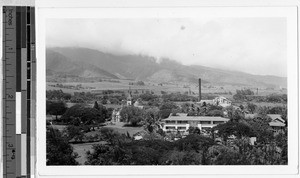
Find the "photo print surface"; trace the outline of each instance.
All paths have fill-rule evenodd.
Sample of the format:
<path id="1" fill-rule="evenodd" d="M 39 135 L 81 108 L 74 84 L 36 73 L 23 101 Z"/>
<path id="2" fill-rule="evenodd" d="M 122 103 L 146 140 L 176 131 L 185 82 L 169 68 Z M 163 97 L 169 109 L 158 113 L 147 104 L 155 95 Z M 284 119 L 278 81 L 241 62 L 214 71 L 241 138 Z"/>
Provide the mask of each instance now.
<path id="1" fill-rule="evenodd" d="M 225 165 L 288 165 L 287 129 L 288 125 L 287 86 L 287 19 L 283 17 L 193 17 L 187 18 L 65 18 L 46 20 L 46 166 L 69 165 L 87 166 L 92 165 Z"/>

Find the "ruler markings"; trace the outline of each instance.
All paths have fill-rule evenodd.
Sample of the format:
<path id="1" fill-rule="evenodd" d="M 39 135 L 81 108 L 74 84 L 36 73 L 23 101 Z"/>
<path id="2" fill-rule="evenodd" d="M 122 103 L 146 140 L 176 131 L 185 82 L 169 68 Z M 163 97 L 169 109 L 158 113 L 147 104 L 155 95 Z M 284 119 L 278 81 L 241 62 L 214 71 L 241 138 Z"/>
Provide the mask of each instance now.
<path id="1" fill-rule="evenodd" d="M 21 92 L 16 92 L 16 134 L 21 134 L 21 107 L 22 109 L 21 104 Z"/>
<path id="2" fill-rule="evenodd" d="M 21 57 L 22 39 L 21 27 L 22 23 L 22 10 L 20 6 L 17 7 L 16 18 L 17 21 L 16 26 L 16 37 L 17 41 L 16 48 L 17 53 L 16 62 L 16 85 L 17 83 L 16 87 L 16 91 L 19 92 L 21 91 Z"/>
<path id="3" fill-rule="evenodd" d="M 30 136 L 35 131 L 30 129 L 30 124 L 35 124 L 30 120 L 35 118 L 35 114 L 30 111 L 35 111 L 35 99 L 29 98 L 33 96 L 30 91 L 35 90 L 35 76 L 30 76 L 35 74 L 35 39 L 34 35 L 35 31 L 34 26 L 34 8 L 30 7 L 3 7 L 3 34 L 5 34 L 3 38 L 3 67 L 6 69 L 2 71 L 5 78 L 3 81 L 3 106 L 5 113 L 3 116 L 4 126 L 3 133 L 4 131 L 3 139 L 5 144 L 3 144 L 3 154 L 4 162 L 3 166 L 4 170 L 2 175 L 7 178 L 24 177 L 30 177 L 33 171 L 34 162 L 31 161 L 31 158 L 34 153 L 31 149 L 32 144 L 35 141 Z M 20 125 L 22 135 L 15 133 L 20 133 Z"/>
<path id="4" fill-rule="evenodd" d="M 21 160 L 21 175 L 23 176 L 27 174 L 26 171 L 27 171 L 26 164 L 27 160 L 26 158 L 27 148 L 26 144 L 27 140 L 26 132 L 25 134 L 21 134 L 21 158 L 20 156 Z"/>
<path id="5" fill-rule="evenodd" d="M 27 21 L 27 7 L 23 6 L 22 8 L 21 6 L 21 39 L 22 37 L 21 42 L 21 48 L 26 48 L 26 44 L 27 40 L 26 41 L 27 35 L 27 31 L 26 33 L 27 27 L 26 29 Z"/>
<path id="6" fill-rule="evenodd" d="M 26 134 L 27 132 L 27 92 L 26 90 L 22 90 L 21 93 L 21 107 L 22 105 L 21 112 L 21 132 L 22 134 Z"/>
<path id="7" fill-rule="evenodd" d="M 28 168 L 27 166 L 28 173 L 29 178 L 32 172 L 33 174 L 34 172 L 34 161 L 30 161 L 31 157 L 33 159 L 36 154 L 34 144 L 35 146 L 35 138 L 34 140 L 35 128 L 35 101 L 36 96 L 35 89 L 35 83 L 34 83 L 36 75 L 35 70 L 36 67 L 35 62 L 35 35 L 35 10 L 32 6 L 30 9 L 30 22 L 31 26 L 30 37 L 30 44 L 28 47 L 31 51 L 30 50 L 31 70 L 31 79 L 32 79 L 30 87 L 31 94 L 30 96 L 31 100 L 30 111 L 30 117 L 28 120 L 28 128 L 27 139 L 29 140 L 30 144 L 28 147 L 28 152 L 30 156 L 27 161 L 28 161 Z"/>
<path id="8" fill-rule="evenodd" d="M 16 174 L 17 178 L 19 176 L 21 176 L 21 149 L 16 149 Z M 21 148 L 21 134 L 18 134 L 17 132 L 16 139 L 16 146 L 17 148 Z"/>
<path id="9" fill-rule="evenodd" d="M 10 133 L 14 133 L 14 114 L 9 114 L 5 112 L 4 113 L 5 120 L 4 118 L 3 122 L 4 122 L 3 128 L 4 132 L 4 136 L 12 136 L 10 137 L 4 137 L 3 141 L 4 141 L 3 147 L 4 151 L 3 152 L 5 156 L 4 164 L 3 165 L 5 169 L 2 174 L 6 177 L 9 177 L 6 175 L 11 175 L 11 177 L 15 177 L 14 169 L 15 165 L 15 137 Z M 14 18 L 12 18 L 16 16 L 16 7 L 4 7 L 3 12 L 5 12 L 5 15 L 3 15 L 3 21 L 6 23 L 2 26 L 5 34 L 10 34 L 11 38 L 8 38 L 8 36 L 3 36 L 5 45 L 10 47 L 4 47 L 3 50 L 5 58 L 3 67 L 5 67 L 9 64 L 14 65 L 15 54 L 12 53 L 8 55 L 14 48 L 16 41 L 14 33 L 15 33 L 14 28 L 13 28 L 16 24 Z M 15 79 L 12 77 L 7 80 L 3 81 L 3 83 L 5 90 L 3 90 L 5 96 L 7 97 L 7 89 L 12 90 L 12 93 L 9 93 L 9 96 L 14 97 L 14 91 Z M 4 112 L 10 110 L 10 112 L 14 110 L 14 102 L 7 102 L 5 99 L 3 102 Z M 9 77 L 14 74 L 7 70 L 3 70 L 4 76 Z M 9 115 L 10 119 L 6 119 Z M 11 147 L 13 149 L 7 149 Z M 10 29 L 12 30 L 5 30 Z M 13 103 L 11 104 L 8 103 Z"/>
<path id="10" fill-rule="evenodd" d="M 22 177 L 31 177 L 31 172 L 34 173 L 34 164 L 33 159 L 35 154 L 34 143 L 35 145 L 34 135 L 36 126 L 32 120 L 35 120 L 35 106 L 36 96 L 35 92 L 36 76 L 36 68 L 35 63 L 36 59 L 35 52 L 35 12 L 33 7 L 3 7 L 3 34 L 5 34 L 3 38 L 3 75 L 5 78 L 3 81 L 3 110 L 4 108 L 3 120 L 4 124 L 3 129 L 3 140 L 5 144 L 3 144 L 3 156 L 4 160 L 3 169 L 4 167 L 3 177 L 9 178 Z"/>

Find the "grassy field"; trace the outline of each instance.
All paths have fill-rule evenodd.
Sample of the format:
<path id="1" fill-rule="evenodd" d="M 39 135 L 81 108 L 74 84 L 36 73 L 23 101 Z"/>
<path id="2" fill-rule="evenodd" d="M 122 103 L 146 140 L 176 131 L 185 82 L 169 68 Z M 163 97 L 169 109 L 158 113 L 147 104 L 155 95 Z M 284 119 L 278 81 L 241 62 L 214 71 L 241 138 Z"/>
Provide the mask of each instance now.
<path id="1" fill-rule="evenodd" d="M 103 127 L 111 128 L 118 132 L 122 134 L 127 134 L 127 132 L 131 135 L 129 136 L 133 136 L 136 133 L 143 130 L 143 127 L 128 127 L 123 125 L 126 123 L 119 122 L 117 123 L 114 124 L 116 125 L 107 125 Z"/>
<path id="2" fill-rule="evenodd" d="M 92 150 L 92 145 L 97 144 L 103 144 L 103 142 L 94 142 L 92 143 L 85 143 L 75 144 L 71 144 L 71 146 L 72 146 L 74 150 L 73 151 L 77 153 L 78 153 L 79 158 L 76 159 L 76 160 L 80 165 L 84 165 L 84 162 L 87 161 L 86 154 L 86 153 L 88 150 Z"/>
<path id="3" fill-rule="evenodd" d="M 75 86 L 80 84 L 84 89 L 77 90 L 73 89 L 62 88 L 50 86 L 48 85 L 56 85 L 57 83 L 47 82 L 47 90 L 56 90 L 60 89 L 67 93 L 82 92 L 91 92 L 93 89 L 87 89 L 91 87 L 96 89 L 94 90 L 121 90 L 128 91 L 130 87 L 134 93 L 137 89 L 139 93 L 142 93 L 142 90 L 147 90 L 152 91 L 156 94 L 160 95 L 161 91 L 165 91 L 169 93 L 174 93 L 178 92 L 182 93 L 190 91 L 192 92 L 194 96 L 198 96 L 199 89 L 197 84 L 183 83 L 165 83 L 161 85 L 159 83 L 151 82 L 143 82 L 146 84 L 143 86 L 133 85 L 129 85 L 129 83 L 134 81 L 126 80 L 119 80 L 119 82 L 111 82 L 107 81 L 97 82 L 73 82 L 59 83 L 65 85 L 71 85 Z M 238 86 L 224 85 L 217 86 L 207 85 L 202 85 L 202 93 L 207 94 L 216 95 L 220 95 L 229 97 L 235 94 L 237 90 L 245 89 L 245 87 Z M 282 94 L 286 94 L 286 91 L 282 91 L 278 89 L 271 90 L 269 89 L 259 88 L 258 93 L 260 95 L 268 95 L 273 93 Z M 255 87 L 249 88 L 256 93 L 257 91 Z M 224 94 L 230 92 L 232 93 L 232 95 Z"/>
<path id="4" fill-rule="evenodd" d="M 105 142 L 101 141 L 103 142 L 84 143 L 76 144 L 71 144 L 74 150 L 74 152 L 77 152 L 79 156 L 79 158 L 75 159 L 79 162 L 82 166 L 87 159 L 86 157 L 86 153 L 88 150 L 92 151 L 92 145 L 97 144 L 102 144 Z M 108 125 L 103 127 L 110 128 L 122 134 L 126 134 L 127 132 L 132 136 L 136 133 L 143 130 L 143 127 L 123 127 L 125 123 L 119 122 L 120 123 L 116 123 L 113 125 Z M 92 131 L 85 134 L 87 136 L 91 136 L 97 134 L 101 135 L 100 134 L 99 131 L 95 130 L 97 131 Z M 56 128 L 63 129 L 63 127 L 61 126 L 55 126 Z"/>

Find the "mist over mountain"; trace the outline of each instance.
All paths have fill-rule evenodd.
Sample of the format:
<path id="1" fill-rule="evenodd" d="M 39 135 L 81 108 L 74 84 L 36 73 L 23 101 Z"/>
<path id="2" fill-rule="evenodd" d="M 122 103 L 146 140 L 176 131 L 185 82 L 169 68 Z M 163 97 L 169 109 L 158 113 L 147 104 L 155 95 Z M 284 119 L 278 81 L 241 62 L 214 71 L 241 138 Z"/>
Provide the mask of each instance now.
<path id="1" fill-rule="evenodd" d="M 176 82 L 197 83 L 198 78 L 202 78 L 203 82 L 218 85 L 232 85 L 256 87 L 287 87 L 287 78 L 283 77 L 271 76 L 254 75 L 241 72 L 225 70 L 202 66 L 197 65 L 185 66 L 171 59 L 163 59 L 158 62 L 154 57 L 138 55 L 116 55 L 86 48 L 77 48 L 65 47 L 63 48 L 47 48 L 46 53 L 47 71 L 47 75 L 63 74 L 84 77 L 95 77 L 117 79 L 128 79 L 150 81 L 159 83 L 170 82 Z"/>

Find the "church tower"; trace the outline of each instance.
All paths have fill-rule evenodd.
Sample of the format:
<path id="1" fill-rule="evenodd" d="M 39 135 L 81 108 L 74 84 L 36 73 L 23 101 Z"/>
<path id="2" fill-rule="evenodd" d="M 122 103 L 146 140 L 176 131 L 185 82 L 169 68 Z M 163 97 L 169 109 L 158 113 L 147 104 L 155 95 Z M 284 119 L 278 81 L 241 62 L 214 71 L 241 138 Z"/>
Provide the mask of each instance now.
<path id="1" fill-rule="evenodd" d="M 131 106 L 132 104 L 132 99 L 131 92 L 131 88 L 129 87 L 128 95 L 127 100 L 127 106 Z"/>

